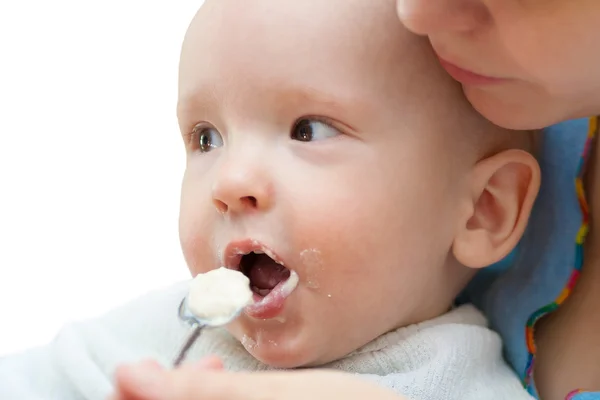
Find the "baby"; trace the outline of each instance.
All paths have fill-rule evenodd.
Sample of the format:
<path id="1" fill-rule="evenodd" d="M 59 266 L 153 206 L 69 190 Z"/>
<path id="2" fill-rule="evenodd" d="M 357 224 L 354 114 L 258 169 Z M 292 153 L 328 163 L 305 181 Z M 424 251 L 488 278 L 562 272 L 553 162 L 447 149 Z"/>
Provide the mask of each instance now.
<path id="1" fill-rule="evenodd" d="M 460 89 L 438 66 L 426 43 L 405 32 L 397 21 L 392 0 L 372 2 L 359 0 L 301 1 L 263 0 L 245 8 L 236 0 L 207 0 L 189 27 L 182 49 L 177 113 L 188 158 L 181 191 L 180 236 L 184 256 L 193 275 L 224 266 L 247 274 L 257 303 L 224 330 L 206 330 L 189 354 L 189 360 L 217 354 L 229 370 L 256 370 L 320 366 L 358 374 L 414 399 L 523 399 L 530 398 L 502 358 L 500 337 L 486 327 L 485 318 L 471 305 L 453 308 L 453 301 L 479 268 L 492 264 L 506 256 L 521 238 L 538 189 L 540 176 L 529 135 L 495 127 L 472 110 L 460 93 Z M 102 318 L 65 328 L 51 346 L 0 361 L 0 398 L 102 398 L 112 392 L 112 372 L 121 363 L 152 357 L 168 367 L 188 331 L 177 321 L 176 308 L 186 292 L 186 284 L 168 290 L 151 294 Z"/>

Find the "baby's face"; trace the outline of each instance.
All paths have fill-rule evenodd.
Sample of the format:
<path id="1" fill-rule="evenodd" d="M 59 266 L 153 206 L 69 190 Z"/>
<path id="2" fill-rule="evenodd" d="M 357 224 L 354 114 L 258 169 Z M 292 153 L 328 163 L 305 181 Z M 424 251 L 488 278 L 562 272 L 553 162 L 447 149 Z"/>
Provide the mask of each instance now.
<path id="1" fill-rule="evenodd" d="M 477 160 L 456 137 L 461 130 L 487 127 L 459 95 L 459 89 L 437 66 L 426 44 L 402 30 L 395 14 L 393 1 L 366 2 L 362 0 L 267 0 L 244 2 L 243 7 L 238 0 L 208 0 L 192 23 L 184 43 L 180 71 L 178 118 L 187 149 L 187 165 L 182 185 L 180 236 L 185 257 L 193 275 L 223 266 L 242 269 L 251 279 L 257 301 L 265 302 L 228 327 L 255 357 L 274 366 L 287 367 L 321 364 L 347 354 L 389 330 L 444 313 L 459 287 L 447 264 L 457 222 L 458 192 L 464 191 L 469 170 Z M 300 279 L 294 291 L 281 290 L 291 271 Z M 240 257 L 250 251 L 267 251 L 268 255 Z M 278 267 L 269 256 L 288 267 Z"/>

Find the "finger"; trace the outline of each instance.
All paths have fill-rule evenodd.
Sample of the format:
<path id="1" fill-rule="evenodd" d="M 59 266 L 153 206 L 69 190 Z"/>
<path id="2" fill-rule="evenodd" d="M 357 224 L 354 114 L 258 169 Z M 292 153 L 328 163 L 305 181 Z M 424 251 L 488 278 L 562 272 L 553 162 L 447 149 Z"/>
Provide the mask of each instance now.
<path id="1" fill-rule="evenodd" d="M 301 393 L 294 394 L 294 388 L 289 386 L 291 374 L 285 373 L 280 375 L 271 373 L 234 373 L 221 370 L 200 370 L 192 364 L 187 364 L 169 374 L 166 380 L 164 397 L 156 398 L 162 400 L 189 400 L 193 399 L 214 400 L 287 400 L 305 399 Z"/>
<path id="2" fill-rule="evenodd" d="M 134 365 L 122 366 L 118 368 L 115 373 L 115 383 L 119 397 L 124 400 L 157 400 L 162 398 L 161 392 L 164 388 L 164 382 L 166 381 L 167 373 L 157 362 L 143 362 Z"/>
<path id="3" fill-rule="evenodd" d="M 196 363 L 185 364 L 174 371 L 167 371 L 156 362 L 151 360 L 132 365 L 121 366 L 116 370 L 115 379 L 119 400 L 137 400 L 188 399 L 193 397 L 199 371 L 214 371 L 223 369 L 223 364 L 219 357 L 212 356 L 201 360 Z"/>
<path id="4" fill-rule="evenodd" d="M 205 375 L 204 386 L 201 390 L 208 395 L 205 399 L 216 400 L 300 400 L 311 399 L 315 400 L 346 399 L 361 400 L 365 399 L 390 400 L 406 400 L 405 398 L 394 393 L 373 383 L 339 371 L 311 370 L 292 371 L 241 373 L 224 373 L 214 372 L 209 376 Z M 178 397 L 177 400 L 189 399 L 191 397 Z M 192 394 L 191 387 L 188 393 Z"/>
<path id="5" fill-rule="evenodd" d="M 120 394 L 116 392 L 115 393 L 108 397 L 106 400 L 130 400 L 130 398 L 126 397 L 124 397 Z"/>
<path id="6" fill-rule="evenodd" d="M 154 397 L 144 397 L 139 400 L 191 400 L 195 399 L 210 400 L 278 400 L 333 399 L 341 398 L 361 400 L 367 398 L 375 398 L 379 400 L 401 400 L 396 395 L 368 382 L 355 378 L 347 374 L 323 371 L 313 372 L 270 372 L 234 373 L 212 370 L 199 370 L 192 364 L 186 364 L 176 370 L 168 372 L 162 383 L 161 391 L 153 393 Z"/>
<path id="7" fill-rule="evenodd" d="M 210 356 L 201 360 L 196 363 L 192 364 L 195 368 L 200 369 L 218 370 L 222 370 L 224 367 L 223 363 L 221 359 L 215 356 Z"/>
<path id="8" fill-rule="evenodd" d="M 168 371 L 158 369 L 142 364 L 120 367 L 116 374 L 116 380 L 118 391 L 123 400 L 187 400 L 198 399 L 209 400 L 225 398 L 221 396 L 220 388 L 226 388 L 226 385 L 213 385 L 214 390 L 206 390 L 206 383 L 211 381 L 216 369 L 205 368 L 209 366 L 216 366 L 220 365 L 220 360 L 215 358 L 209 358 L 194 364 L 184 364 L 174 370 Z M 202 378 L 207 374 L 212 377 Z"/>

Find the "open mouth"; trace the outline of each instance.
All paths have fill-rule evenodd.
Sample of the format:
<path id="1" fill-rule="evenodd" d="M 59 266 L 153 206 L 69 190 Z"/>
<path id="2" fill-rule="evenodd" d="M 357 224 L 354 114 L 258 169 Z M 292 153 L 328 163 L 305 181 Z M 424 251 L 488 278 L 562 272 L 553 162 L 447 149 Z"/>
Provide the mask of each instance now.
<path id="1" fill-rule="evenodd" d="M 241 272 L 249 278 L 251 289 L 257 295 L 264 297 L 268 295 L 275 288 L 290 277 L 290 270 L 276 261 L 265 253 L 253 252 L 243 255 L 240 261 L 239 267 Z"/>
<path id="2" fill-rule="evenodd" d="M 254 303 L 245 308 L 245 313 L 253 318 L 262 319 L 268 319 L 276 317 L 283 309 L 286 299 L 298 286 L 299 278 L 296 272 L 284 266 L 283 261 L 271 250 L 255 240 L 245 240 L 245 241 L 230 243 L 224 254 L 224 265 L 228 268 L 239 270 L 250 280 L 250 287 L 254 294 Z"/>

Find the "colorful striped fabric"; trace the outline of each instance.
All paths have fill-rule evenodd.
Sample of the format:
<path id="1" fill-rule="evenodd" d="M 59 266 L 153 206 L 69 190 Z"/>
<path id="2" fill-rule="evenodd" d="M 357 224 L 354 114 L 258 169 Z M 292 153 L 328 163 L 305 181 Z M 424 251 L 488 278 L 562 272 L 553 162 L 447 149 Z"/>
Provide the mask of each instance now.
<path id="1" fill-rule="evenodd" d="M 578 389 L 579 390 L 575 390 L 569 393 L 565 399 L 566 400 L 573 400 L 575 397 L 577 395 L 584 392 L 582 390 Z"/>
<path id="2" fill-rule="evenodd" d="M 585 392 L 581 390 L 577 390 L 569 394 L 566 400 L 599 400 L 600 398 L 600 393 L 598 392 Z"/>
<path id="3" fill-rule="evenodd" d="M 579 277 L 583 262 L 583 246 L 589 227 L 589 209 L 585 195 L 583 180 L 587 164 L 597 130 L 600 117 L 595 117 L 590 119 L 588 135 L 579 166 L 577 176 L 575 180 L 575 187 L 582 213 L 582 223 L 576 238 L 575 255 L 575 261 L 573 266 L 573 270 L 566 286 L 557 298 L 551 303 L 539 309 L 532 314 L 527 322 L 525 334 L 528 353 L 528 359 L 525 376 L 524 383 L 527 388 L 531 390 L 532 374 L 535 358 L 536 349 L 534 341 L 534 328 L 535 324 L 539 319 L 557 309 L 565 300 L 569 296 Z M 566 400 L 580 398 L 579 394 L 584 392 L 580 390 L 576 390 L 568 395 Z"/>

